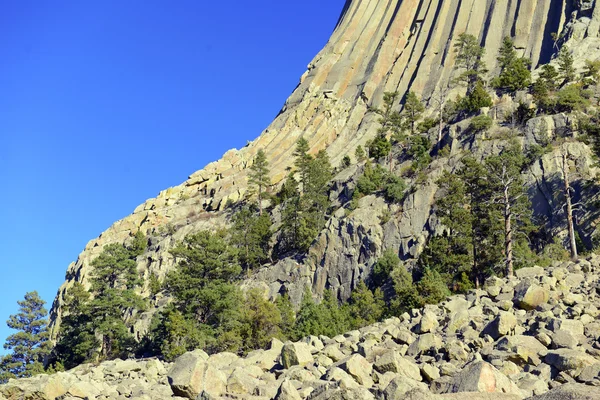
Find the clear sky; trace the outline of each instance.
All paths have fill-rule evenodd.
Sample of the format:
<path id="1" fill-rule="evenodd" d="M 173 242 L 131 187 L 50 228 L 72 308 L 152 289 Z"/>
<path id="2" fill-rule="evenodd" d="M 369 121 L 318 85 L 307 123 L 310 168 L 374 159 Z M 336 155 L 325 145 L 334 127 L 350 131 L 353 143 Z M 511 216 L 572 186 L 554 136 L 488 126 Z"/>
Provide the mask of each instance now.
<path id="1" fill-rule="evenodd" d="M 246 141 L 254 139 L 270 123 L 297 84 L 308 63 L 327 42 L 343 7 L 345 0 L 305 0 L 301 2 L 266 0 L 242 1 L 168 0 L 56 0 L 0 0 L 0 222 L 0 283 L 0 343 L 10 334 L 4 322 L 17 311 L 17 303 L 27 291 L 37 290 L 50 306 L 70 262 L 74 261 L 87 242 L 161 190 L 182 183 L 188 175 L 221 156 L 227 149 L 244 147 Z"/>

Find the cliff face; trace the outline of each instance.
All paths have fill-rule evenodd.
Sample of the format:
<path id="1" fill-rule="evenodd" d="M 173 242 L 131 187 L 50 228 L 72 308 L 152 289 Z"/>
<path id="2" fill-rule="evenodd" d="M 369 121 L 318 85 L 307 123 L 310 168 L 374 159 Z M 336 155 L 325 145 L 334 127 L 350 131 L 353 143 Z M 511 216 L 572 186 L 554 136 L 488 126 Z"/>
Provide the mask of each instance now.
<path id="1" fill-rule="evenodd" d="M 138 260 L 140 270 L 146 278 L 151 272 L 161 277 L 174 265 L 168 250 L 188 233 L 204 229 L 213 229 L 226 223 L 225 202 L 242 198 L 247 188 L 246 169 L 259 149 L 264 149 L 271 166 L 273 183 L 281 182 L 293 160 L 292 154 L 296 141 L 302 136 L 308 140 L 313 152 L 326 148 L 334 165 L 376 134 L 378 117 L 367 109 L 380 106 L 384 92 L 397 91 L 402 95 L 411 89 L 427 100 L 447 87 L 452 79 L 455 56 L 452 46 L 456 37 L 464 32 L 476 35 L 486 49 L 486 62 L 491 72 L 495 71 L 497 51 L 504 36 L 512 36 L 521 54 L 530 58 L 534 67 L 549 60 L 557 45 L 552 38 L 551 32 L 562 33 L 558 45 L 568 40 L 577 46 L 576 52 L 588 55 L 599 48 L 600 6 L 595 1 L 547 0 L 348 0 L 329 42 L 309 65 L 299 84 L 271 125 L 255 140 L 240 150 L 230 150 L 219 160 L 194 173 L 183 184 L 168 189 L 137 207 L 131 215 L 117 222 L 96 239 L 90 241 L 75 263 L 70 265 L 51 311 L 52 326 L 55 330 L 60 322 L 61 306 L 66 289 L 77 280 L 85 284 L 90 262 L 107 243 L 122 242 L 140 229 L 149 235 L 151 244 L 146 254 Z M 292 278 L 299 286 L 308 283 L 319 293 L 326 286 L 339 288 L 338 293 L 344 297 L 356 280 L 364 276 L 366 267 L 380 252 L 382 246 L 393 245 L 406 258 L 418 252 L 433 224 L 429 214 L 435 191 L 434 185 L 426 185 L 410 196 L 402 211 L 402 218 L 395 218 L 383 227 L 375 217 L 376 209 L 385 207 L 375 199 L 365 199 L 373 202 L 371 211 L 358 212 L 349 219 L 334 216 L 311 250 L 306 267 L 301 269 L 291 259 L 279 263 L 273 271 L 259 273 L 258 280 L 263 279 L 273 295 Z M 334 254 L 330 250 L 334 247 L 345 251 Z M 340 185 L 351 176 L 337 178 Z"/>

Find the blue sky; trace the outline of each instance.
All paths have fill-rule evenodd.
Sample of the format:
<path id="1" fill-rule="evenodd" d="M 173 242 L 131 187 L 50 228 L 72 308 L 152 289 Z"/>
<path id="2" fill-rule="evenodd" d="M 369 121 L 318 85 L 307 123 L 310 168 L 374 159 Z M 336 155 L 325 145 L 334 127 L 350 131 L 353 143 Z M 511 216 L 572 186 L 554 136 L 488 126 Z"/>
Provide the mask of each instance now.
<path id="1" fill-rule="evenodd" d="M 104 0 L 100 1 L 0 0 L 0 201 L 0 242 L 2 289 L 0 293 L 0 343 L 10 334 L 4 322 L 18 309 L 17 303 L 27 291 L 37 290 L 48 303 L 48 309 L 71 261 L 75 260 L 87 242 L 161 190 L 183 182 L 188 175 L 221 156 L 228 148 L 239 148 L 256 137 L 270 123 L 296 85 L 309 62 L 326 43 L 344 6 L 344 0 L 308 0 L 297 2 L 267 0 L 216 2 L 197 0 Z"/>

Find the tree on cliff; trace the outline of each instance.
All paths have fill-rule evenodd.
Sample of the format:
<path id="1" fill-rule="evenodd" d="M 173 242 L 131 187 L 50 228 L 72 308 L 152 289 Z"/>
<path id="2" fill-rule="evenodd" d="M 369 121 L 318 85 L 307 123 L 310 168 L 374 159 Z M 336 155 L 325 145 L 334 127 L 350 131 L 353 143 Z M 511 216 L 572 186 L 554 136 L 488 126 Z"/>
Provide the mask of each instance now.
<path id="1" fill-rule="evenodd" d="M 425 107 L 418 97 L 413 91 L 409 91 L 406 96 L 404 107 L 402 114 L 405 118 L 407 127 L 410 129 L 411 135 L 415 135 L 416 131 L 416 125 L 417 121 L 421 118 L 422 114 L 425 110 Z"/>
<path id="2" fill-rule="evenodd" d="M 483 58 L 485 54 L 485 49 L 479 45 L 477 38 L 471 34 L 461 33 L 454 44 L 456 54 L 456 68 L 464 70 L 456 79 L 459 83 L 467 84 L 467 97 L 475 90 L 476 83 L 483 80 L 483 76 L 488 72 Z"/>
<path id="3" fill-rule="evenodd" d="M 126 321 L 128 315 L 145 308 L 145 301 L 135 291 L 142 283 L 137 268 L 136 257 L 144 253 L 147 243 L 146 238 L 139 230 L 128 244 L 112 243 L 104 246 L 102 253 L 91 262 L 92 270 L 89 277 L 90 289 L 88 293 L 82 285 L 74 285 L 67 293 L 64 316 L 60 329 L 57 346 L 54 350 L 53 358 L 69 367 L 86 361 L 110 359 L 131 354 L 135 349 L 136 343 L 128 328 Z"/>
<path id="4" fill-rule="evenodd" d="M 27 377 L 44 372 L 44 362 L 50 351 L 49 334 L 47 330 L 47 311 L 44 307 L 45 303 L 39 296 L 37 291 L 25 293 L 24 300 L 18 301 L 19 309 L 18 313 L 10 316 L 6 326 L 18 332 L 7 337 L 4 348 L 12 351 L 7 356 L 3 357 L 0 363 L 0 383 L 12 377 Z"/>
<path id="5" fill-rule="evenodd" d="M 307 251 L 310 245 L 324 225 L 330 206 L 330 201 L 328 196 L 329 188 L 329 182 L 334 174 L 327 154 L 323 149 L 314 157 L 307 153 L 309 144 L 303 139 L 299 139 L 295 153 L 296 159 L 295 163 L 301 179 L 302 193 L 293 187 L 295 181 L 291 175 L 288 179 L 291 194 L 283 204 L 282 211 L 282 223 L 280 239 L 277 250 L 278 254 L 284 253 L 288 251 Z"/>
<path id="6" fill-rule="evenodd" d="M 250 207 L 244 207 L 235 214 L 232 219 L 233 225 L 231 229 L 231 243 L 239 248 L 239 261 L 248 274 L 252 269 L 257 267 L 269 259 L 269 242 L 271 235 L 271 219 L 268 213 L 261 214 L 257 215 L 255 211 Z"/>
<path id="7" fill-rule="evenodd" d="M 72 368 L 93 358 L 100 344 L 94 333 L 94 327 L 90 307 L 90 294 L 81 283 L 77 282 L 70 288 L 66 291 L 63 308 L 63 312 L 57 344 L 53 350 L 52 359 L 61 362 L 68 369 Z"/>
<path id="8" fill-rule="evenodd" d="M 128 311 L 137 310 L 143 310 L 145 304 L 142 298 L 135 292 L 136 288 L 142 284 L 137 268 L 136 257 L 144 252 L 146 245 L 146 238 L 139 230 L 129 246 L 117 243 L 113 243 L 105 246 L 102 253 L 90 263 L 93 267 L 90 280 L 93 297 L 90 304 L 90 310 L 95 333 L 101 335 L 99 359 L 110 359 L 133 351 L 135 344 L 133 337 L 126 325 L 125 321 Z"/>
<path id="9" fill-rule="evenodd" d="M 518 57 L 513 42 L 509 37 L 505 37 L 502 46 L 499 51 L 499 55 L 497 58 L 500 68 L 500 75 L 492 80 L 492 86 L 497 89 L 511 93 L 525 89 L 531 85 L 530 60 Z"/>
<path id="10" fill-rule="evenodd" d="M 262 202 L 266 189 L 271 183 L 269 165 L 264 151 L 261 148 L 257 153 L 253 163 L 250 168 L 248 179 L 249 184 L 256 190 L 259 209 L 259 215 L 262 215 L 263 208 L 262 207 Z"/>

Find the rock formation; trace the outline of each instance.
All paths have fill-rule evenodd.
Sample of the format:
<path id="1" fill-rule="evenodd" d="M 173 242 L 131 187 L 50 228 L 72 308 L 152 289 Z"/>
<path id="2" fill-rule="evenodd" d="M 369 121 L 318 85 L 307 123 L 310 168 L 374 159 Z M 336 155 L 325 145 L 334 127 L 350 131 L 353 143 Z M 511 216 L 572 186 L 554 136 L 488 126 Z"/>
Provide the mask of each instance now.
<path id="1" fill-rule="evenodd" d="M 34 399 L 45 400 L 113 400 L 129 398 L 138 400 L 187 399 L 303 400 L 348 399 L 369 400 L 413 399 L 511 400 L 524 399 L 600 399 L 600 256 L 594 255 L 576 262 L 556 263 L 547 269 L 536 267 L 520 269 L 512 279 L 490 278 L 481 289 L 450 297 L 438 305 L 430 305 L 361 329 L 332 337 L 306 337 L 295 343 L 273 339 L 268 349 L 253 351 L 244 357 L 229 353 L 207 354 L 200 349 L 187 353 L 170 364 L 155 360 L 118 360 L 105 362 L 97 366 L 85 364 L 66 372 L 12 381 L 0 387 L 0 400 Z"/>
<path id="2" fill-rule="evenodd" d="M 244 196 L 247 186 L 246 169 L 259 149 L 264 149 L 271 165 L 274 185 L 282 180 L 292 160 L 291 154 L 297 139 L 303 136 L 309 141 L 313 152 L 326 148 L 335 165 L 347 154 L 374 136 L 377 129 L 377 117 L 368 108 L 381 106 L 384 91 L 397 91 L 402 95 L 411 89 L 427 100 L 446 88 L 453 77 L 454 53 L 452 47 L 455 38 L 464 31 L 477 36 L 486 50 L 486 61 L 491 71 L 496 71 L 496 54 L 504 36 L 512 36 L 521 54 L 530 58 L 534 66 L 547 62 L 562 43 L 577 44 L 575 54 L 581 66 L 585 58 L 600 56 L 600 5 L 593 1 L 536 0 L 348 0 L 330 41 L 309 65 L 299 84 L 271 125 L 255 140 L 240 150 L 230 150 L 219 160 L 192 174 L 185 183 L 165 190 L 137 207 L 131 215 L 117 222 L 97 238 L 89 242 L 76 261 L 69 266 L 65 282 L 59 290 L 51 312 L 53 336 L 60 323 L 61 307 L 66 290 L 76 281 L 86 284 L 91 260 L 109 243 L 124 241 L 139 229 L 149 235 L 151 244 L 146 254 L 138 259 L 140 272 L 147 278 L 152 273 L 162 278 L 174 263 L 168 250 L 188 233 L 225 225 L 228 217 L 223 205 L 229 200 L 236 201 Z M 325 287 L 333 287 L 341 298 L 345 298 L 358 279 L 364 278 L 374 259 L 379 256 L 383 247 L 396 247 L 405 260 L 419 254 L 426 239 L 436 226 L 435 216 L 430 215 L 436 188 L 432 183 L 436 173 L 452 165 L 434 165 L 429 182 L 410 196 L 404 204 L 402 213 L 383 227 L 376 221 L 377 209 L 385 207 L 375 198 L 363 198 L 361 207 L 348 219 L 336 213 L 310 250 L 308 261 L 299 266 L 295 260 L 286 260 L 259 273 L 251 284 L 265 284 L 274 296 L 285 284 L 298 297 L 306 283 L 311 285 L 318 296 Z M 538 212 L 544 213 L 553 205 L 549 183 L 554 161 L 549 155 L 547 160 L 532 169 L 528 179 L 533 186 L 532 197 L 540 199 Z M 565 126 L 570 122 L 559 117 L 532 122 L 527 139 L 534 142 L 542 130 L 554 134 L 558 125 Z M 336 178 L 339 202 L 352 183 L 352 171 L 345 171 Z M 591 167 L 585 145 L 574 144 L 572 148 L 586 167 Z M 476 147 L 481 155 L 493 151 L 493 142 Z M 471 148 L 472 144 L 456 141 L 456 149 Z M 558 44 L 553 41 L 552 32 L 560 32 Z"/>

